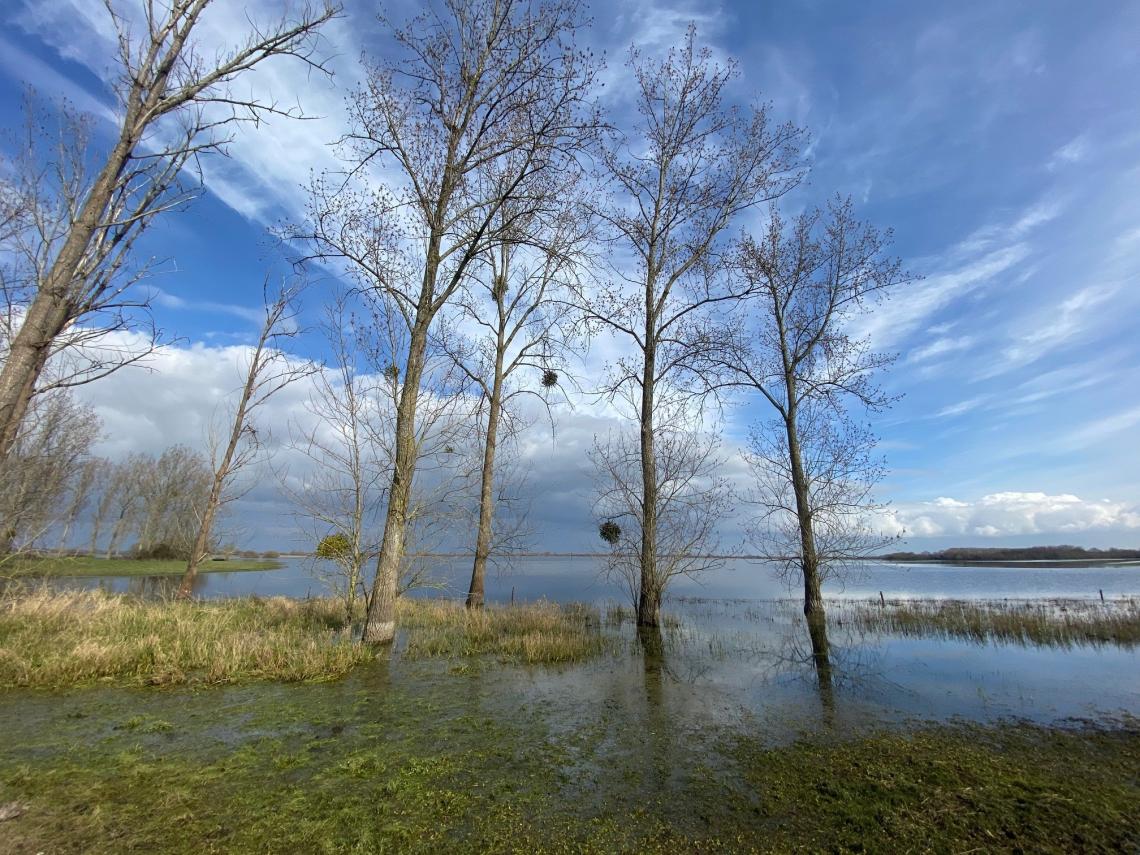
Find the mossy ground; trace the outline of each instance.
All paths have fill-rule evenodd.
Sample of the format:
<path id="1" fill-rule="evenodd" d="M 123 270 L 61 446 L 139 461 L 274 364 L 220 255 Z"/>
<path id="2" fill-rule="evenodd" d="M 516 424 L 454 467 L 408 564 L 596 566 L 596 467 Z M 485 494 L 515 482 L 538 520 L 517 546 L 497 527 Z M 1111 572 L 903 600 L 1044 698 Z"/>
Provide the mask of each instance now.
<path id="1" fill-rule="evenodd" d="M 539 706 L 522 704 L 509 715 L 475 679 L 424 663 L 414 681 L 387 681 L 380 664 L 358 672 L 345 685 L 244 687 L 162 699 L 149 713 L 129 712 L 144 694 L 105 694 L 89 705 L 83 693 L 35 700 L 54 724 L 17 724 L 16 740 L 0 751 L 0 801 L 21 801 L 27 813 L 0 828 L 0 853 L 241 852 L 900 852 L 1035 852 L 1126 851 L 1140 843 L 1140 732 L 1130 727 L 1054 729 L 1028 725 L 939 727 L 771 747 L 756 734 L 726 732 L 701 749 L 671 748 L 667 756 L 633 750 L 643 734 L 627 733 L 614 746 L 606 721 L 588 716 L 574 733 L 554 733 Z"/>

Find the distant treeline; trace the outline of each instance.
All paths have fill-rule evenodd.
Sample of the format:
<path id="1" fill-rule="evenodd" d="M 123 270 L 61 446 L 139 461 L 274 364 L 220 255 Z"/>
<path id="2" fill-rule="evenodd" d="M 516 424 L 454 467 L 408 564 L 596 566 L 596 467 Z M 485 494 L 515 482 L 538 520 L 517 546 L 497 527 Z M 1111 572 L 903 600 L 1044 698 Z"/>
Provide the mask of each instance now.
<path id="1" fill-rule="evenodd" d="M 881 555 L 881 559 L 893 561 L 1009 561 L 1084 560 L 1127 560 L 1140 559 L 1140 549 L 1130 549 L 1112 548 L 1108 549 L 1086 548 L 1068 545 L 1013 548 L 954 547 L 934 552 L 898 552 Z"/>

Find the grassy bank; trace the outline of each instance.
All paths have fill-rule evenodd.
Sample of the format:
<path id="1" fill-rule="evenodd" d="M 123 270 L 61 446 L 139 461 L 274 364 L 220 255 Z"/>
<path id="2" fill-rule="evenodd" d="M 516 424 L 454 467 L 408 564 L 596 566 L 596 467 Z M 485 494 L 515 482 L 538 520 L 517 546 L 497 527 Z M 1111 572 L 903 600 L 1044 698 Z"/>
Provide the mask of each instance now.
<path id="1" fill-rule="evenodd" d="M 180 723 L 135 716 L 115 726 L 114 736 L 83 751 L 37 744 L 33 763 L 0 749 L 0 800 L 18 801 L 25 815 L 4 824 L 0 852 L 246 852 L 287 853 L 442 852 L 1025 852 L 1130 851 L 1140 842 L 1140 746 L 1134 730 L 1063 731 L 1032 727 L 932 727 L 914 733 L 872 736 L 842 743 L 803 742 L 771 749 L 750 737 L 737 738 L 723 755 L 694 758 L 681 749 L 665 758 L 664 772 L 639 755 L 565 743 L 525 715 L 495 718 L 469 710 L 455 685 L 450 702 L 420 698 L 423 708 L 392 692 L 359 729 L 318 719 L 300 735 L 262 734 L 222 751 L 186 752 Z"/>
<path id="2" fill-rule="evenodd" d="M 63 687 L 99 681 L 138 685 L 238 682 L 252 680 L 315 680 L 336 678 L 377 653 L 356 643 L 356 630 L 345 625 L 343 607 L 332 599 L 244 598 L 209 601 L 149 601 L 102 592 L 39 592 L 0 600 L 0 686 Z M 405 655 L 413 657 L 491 657 L 530 664 L 580 661 L 600 653 L 607 647 L 595 613 L 587 609 L 546 604 L 490 608 L 471 614 L 456 604 L 411 599 L 400 603 L 400 622 L 407 639 Z"/>
<path id="3" fill-rule="evenodd" d="M 1073 601 L 1059 602 L 1035 602 L 887 601 L 885 606 L 872 602 L 855 606 L 838 613 L 842 620 L 850 620 L 862 628 L 918 637 L 964 638 L 979 641 L 995 640 L 1029 644 L 1064 647 L 1085 644 L 1112 644 L 1126 646 L 1140 645 L 1140 601 L 1130 600 L 1106 603 Z"/>
<path id="4" fill-rule="evenodd" d="M 337 677 L 371 655 L 342 632 L 342 613 L 332 601 L 300 601 L 284 598 L 227 600 L 220 602 L 154 602 L 94 591 L 90 592 L 41 592 L 0 601 L 0 686 L 60 687 L 100 681 L 142 685 L 165 685 L 191 682 L 220 683 L 257 679 L 310 680 Z"/>
<path id="5" fill-rule="evenodd" d="M 84 577 L 89 576 L 143 576 L 182 575 L 186 569 L 186 561 L 181 560 L 82 557 L 23 557 L 0 563 L 0 577 L 15 578 L 45 576 Z M 231 572 L 273 570 L 283 567 L 280 561 L 235 558 L 227 560 L 202 562 L 198 572 Z"/>

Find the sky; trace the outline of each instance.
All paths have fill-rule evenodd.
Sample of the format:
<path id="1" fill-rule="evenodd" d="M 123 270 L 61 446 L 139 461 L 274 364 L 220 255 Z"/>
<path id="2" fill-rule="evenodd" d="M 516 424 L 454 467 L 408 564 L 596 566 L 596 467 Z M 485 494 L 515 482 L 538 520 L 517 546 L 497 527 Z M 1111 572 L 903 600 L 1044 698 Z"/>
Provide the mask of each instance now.
<path id="1" fill-rule="evenodd" d="M 690 22 L 717 57 L 733 56 L 741 67 L 729 97 L 742 103 L 769 102 L 773 116 L 808 128 L 808 181 L 784 201 L 792 212 L 838 193 L 853 197 L 861 217 L 895 232 L 893 250 L 920 279 L 857 324 L 855 331 L 899 358 L 882 383 L 899 401 L 873 422 L 889 467 L 879 492 L 912 549 L 1038 543 L 1140 546 L 1140 232 L 1140 5 L 1123 1 L 1088 4 L 1036 2 L 854 3 L 791 0 L 780 3 L 614 2 L 596 5 L 587 41 L 606 61 L 601 103 L 620 111 L 631 83 L 624 61 L 630 44 L 655 55 L 678 43 Z M 320 49 L 336 76 L 329 80 L 285 59 L 270 62 L 239 84 L 301 106 L 312 121 L 277 120 L 239 132 L 225 157 L 204 161 L 205 193 L 185 210 L 163 216 L 147 235 L 142 250 L 159 261 L 149 280 L 156 321 L 172 342 L 148 361 L 78 391 L 104 421 L 99 452 L 114 457 L 180 442 L 203 448 L 209 420 L 238 385 L 238 366 L 257 329 L 263 277 L 284 268 L 268 229 L 302 216 L 308 178 L 338 165 L 331 144 L 346 128 L 344 99 L 363 73 L 360 56 L 385 49 L 374 4 L 347 2 L 344 16 L 325 28 Z M 8 0 L 0 13 L 0 121 L 7 130 L 19 127 L 22 92 L 30 84 L 43 99 L 65 98 L 98 117 L 96 145 L 110 132 L 114 105 L 106 88 L 111 33 L 101 0 Z M 539 429 L 523 445 L 537 546 L 551 550 L 597 548 L 589 446 L 616 424 L 612 411 L 580 396 L 556 413 L 557 430 Z M 293 530 L 289 507 L 269 477 L 262 477 L 235 510 L 235 537 L 258 549 L 280 546 Z M 280 3 L 227 0 L 208 10 L 201 35 L 209 47 L 227 45 L 249 17 L 267 21 Z M 744 477 L 737 451 L 761 411 L 756 402 L 736 401 L 725 412 L 726 472 Z M 279 426 L 304 415 L 305 388 L 293 388 L 272 402 L 265 418 Z M 583 377 L 599 376 L 615 347 L 597 341 L 577 371 Z M 415 4 L 385 4 L 390 19 L 404 21 Z M 317 342 L 300 343 L 301 356 L 321 356 Z M 726 542 L 738 537 L 739 519 L 726 524 Z M 311 313 L 320 302 L 320 284 L 307 295 Z"/>

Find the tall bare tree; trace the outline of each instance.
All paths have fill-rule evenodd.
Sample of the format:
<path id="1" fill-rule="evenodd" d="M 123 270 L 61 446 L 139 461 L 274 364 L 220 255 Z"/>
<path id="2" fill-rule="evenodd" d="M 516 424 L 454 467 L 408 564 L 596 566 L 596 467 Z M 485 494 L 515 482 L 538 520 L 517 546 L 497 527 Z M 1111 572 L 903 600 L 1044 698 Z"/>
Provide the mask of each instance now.
<path id="1" fill-rule="evenodd" d="M 648 597 L 659 604 L 668 584 L 679 576 L 693 577 L 724 564 L 718 556 L 718 526 L 731 510 L 732 487 L 721 474 L 725 460 L 719 455 L 719 445 L 714 435 L 686 425 L 682 413 L 670 425 L 658 428 L 655 461 L 657 489 L 651 511 L 644 506 L 640 441 L 630 433 L 616 433 L 604 439 L 596 439 L 590 456 L 597 474 L 599 496 L 595 508 L 604 521 L 599 532 L 611 549 L 606 572 L 626 587 L 636 608 Z M 651 512 L 659 527 L 655 572 L 648 580 L 644 577 L 641 548 L 644 519 Z M 659 622 L 639 625 L 652 631 Z"/>
<path id="2" fill-rule="evenodd" d="M 439 314 L 461 287 L 471 264 L 500 240 L 503 207 L 510 206 L 516 218 L 540 213 L 547 202 L 546 191 L 594 130 L 595 117 L 584 105 L 593 83 L 594 62 L 573 44 L 582 19 L 578 0 L 440 0 L 402 29 L 393 28 L 394 50 L 372 65 L 366 84 L 347 101 L 353 128 L 344 145 L 351 181 L 326 177 L 314 186 L 308 234 L 317 256 L 342 259 L 360 286 L 382 293 L 404 320 L 409 340 L 400 371 L 400 399 L 396 413 L 395 452 L 381 547 L 363 638 L 367 642 L 390 643 L 395 633 L 395 605 L 416 459 L 415 424 L 430 332 Z M 382 172 L 386 183 L 369 182 L 368 173 Z"/>
<path id="3" fill-rule="evenodd" d="M 70 537 L 74 526 L 91 504 L 96 495 L 107 465 L 106 460 L 98 457 L 90 457 L 79 466 L 77 471 L 73 472 L 66 505 L 63 511 L 60 522 L 60 534 L 57 548 L 62 551 L 68 547 Z"/>
<path id="4" fill-rule="evenodd" d="M 133 481 L 124 481 L 122 488 L 136 492 L 138 501 L 137 538 L 134 549 L 136 556 L 172 559 L 189 557 L 195 539 L 199 514 L 209 493 L 212 476 L 210 464 L 202 453 L 183 445 L 175 445 L 165 449 L 157 458 L 147 457 L 134 464 Z"/>
<path id="5" fill-rule="evenodd" d="M 242 495 L 233 489 L 237 476 L 260 456 L 263 444 L 253 420 L 258 410 L 277 393 L 291 384 L 318 371 L 318 366 L 308 362 L 299 362 L 282 348 L 298 334 L 295 302 L 300 288 L 283 283 L 275 293 L 270 290 L 266 281 L 265 318 L 250 356 L 227 436 L 212 443 L 213 471 L 208 497 L 200 512 L 200 521 L 179 590 L 179 597 L 190 597 L 199 564 L 208 554 L 215 520 L 220 509 Z"/>
<path id="6" fill-rule="evenodd" d="M 468 608 L 480 608 L 484 605 L 486 571 L 494 540 L 494 520 L 502 473 L 495 469 L 501 429 L 508 440 L 524 427 L 514 405 L 523 395 L 537 398 L 549 414 L 549 394 L 557 388 L 565 372 L 567 351 L 574 339 L 576 314 L 565 297 L 582 261 L 589 227 L 574 204 L 565 205 L 561 216 L 546 223 L 535 223 L 533 218 L 515 221 L 518 241 L 506 240 L 492 248 L 473 271 L 470 283 L 459 300 L 461 322 L 478 329 L 464 338 L 461 348 L 450 348 L 450 355 L 481 393 L 476 417 L 482 441 L 475 554 L 466 603 Z M 572 178 L 563 183 L 562 199 L 575 200 L 582 185 Z M 512 220 L 509 207 L 500 216 Z"/>
<path id="7" fill-rule="evenodd" d="M 637 607 L 639 626 L 658 624 L 661 594 L 666 580 L 659 568 L 661 523 L 657 516 L 661 460 L 656 449 L 660 408 L 673 410 L 701 384 L 687 385 L 694 354 L 727 328 L 716 316 L 742 299 L 746 291 L 724 275 L 726 266 L 722 236 L 741 212 L 788 191 L 801 177 L 795 166 L 801 132 L 790 125 L 772 126 L 765 108 L 743 110 L 725 105 L 725 88 L 737 74 L 735 65 L 719 66 L 697 45 L 695 28 L 690 27 L 682 45 L 657 62 L 632 49 L 629 62 L 635 78 L 638 118 L 634 129 L 603 150 L 601 161 L 615 196 L 599 213 L 615 247 L 612 283 L 583 297 L 592 325 L 606 329 L 632 344 L 633 356 L 614 365 L 606 390 L 612 398 L 620 394 L 631 400 L 639 431 L 641 481 L 639 530 L 640 590 Z"/>
<path id="8" fill-rule="evenodd" d="M 31 411 L 27 426 L 14 447 L 11 463 L 0 468 L 0 563 L 26 551 L 42 539 L 66 514 L 67 495 L 82 470 L 100 431 L 100 421 L 90 408 L 78 403 L 63 389 L 43 397 Z"/>
<path id="9" fill-rule="evenodd" d="M 872 488 L 882 476 L 882 462 L 872 455 L 874 439 L 867 426 L 851 417 L 851 410 L 877 412 L 892 401 L 874 382 L 874 374 L 892 363 L 894 356 L 873 352 L 867 343 L 848 334 L 852 317 L 869 310 L 892 289 L 914 279 L 886 252 L 892 236 L 856 219 L 851 200 L 836 198 L 824 209 L 809 210 L 787 223 L 773 206 L 765 232 L 742 240 L 736 264 L 756 296 L 733 357 L 712 368 L 730 368 L 731 382 L 752 389 L 776 411 L 774 421 L 753 431 L 751 461 L 758 480 L 754 500 L 762 510 L 752 532 L 755 540 L 790 571 L 802 575 L 805 615 L 823 615 L 822 581 L 831 572 L 882 547 L 888 539 L 874 529 Z M 716 362 L 715 350 L 705 355 Z"/>
<path id="10" fill-rule="evenodd" d="M 183 203 L 194 192 L 180 184 L 180 174 L 204 153 L 225 150 L 228 129 L 241 122 L 258 123 L 270 116 L 298 116 L 297 110 L 237 92 L 231 85 L 243 74 L 272 56 L 292 56 L 321 71 L 323 67 L 314 54 L 314 35 L 338 10 L 331 5 L 302 9 L 297 18 L 283 18 L 265 27 L 251 23 L 249 33 L 231 50 L 214 53 L 196 40 L 199 23 L 214 0 L 171 0 L 167 4 L 143 3 L 143 21 L 133 23 L 108 0 L 106 10 L 118 39 L 117 72 L 110 82 L 118 102 L 118 124 L 110 150 L 92 171 L 90 152 L 75 122 L 65 122 L 60 139 L 47 141 L 45 157 L 29 153 L 21 181 L 23 206 L 31 215 L 3 220 L 15 224 L 29 263 L 29 299 L 21 310 L 18 330 L 11 336 L 0 378 L 0 466 L 9 454 L 42 374 L 65 334 L 84 323 L 140 306 L 130 287 L 136 278 L 127 265 L 134 242 L 157 215 Z M 82 374 L 88 380 L 119 367 L 113 360 Z"/>

